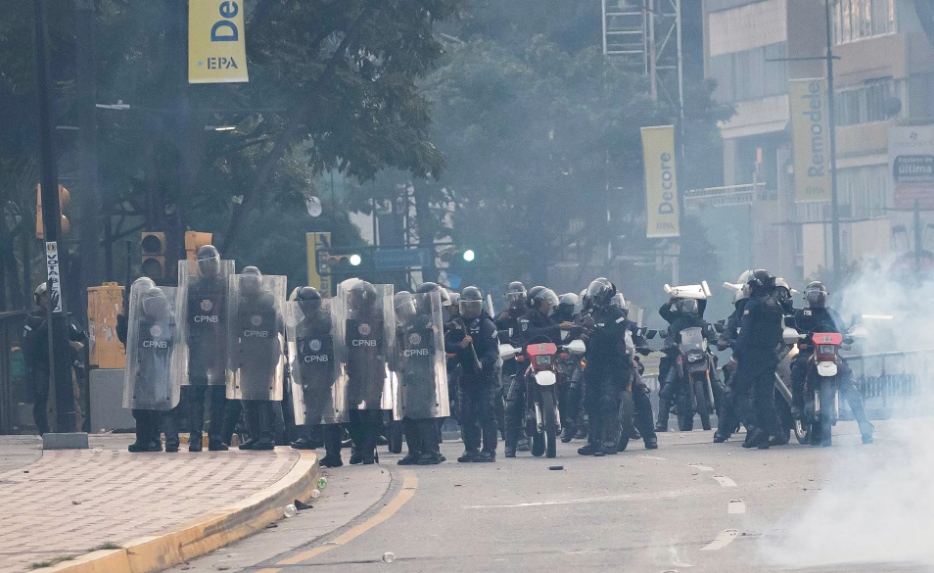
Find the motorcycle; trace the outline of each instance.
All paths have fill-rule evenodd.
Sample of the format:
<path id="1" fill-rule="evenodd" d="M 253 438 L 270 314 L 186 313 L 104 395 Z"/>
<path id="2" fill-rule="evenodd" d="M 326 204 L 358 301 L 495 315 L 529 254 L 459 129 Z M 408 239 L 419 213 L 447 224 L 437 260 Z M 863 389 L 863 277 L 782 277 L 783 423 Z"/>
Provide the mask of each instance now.
<path id="1" fill-rule="evenodd" d="M 704 329 L 700 327 L 690 327 L 681 331 L 676 362 L 673 368 L 678 368 L 680 381 L 679 388 L 680 398 L 678 402 L 678 421 L 680 431 L 692 431 L 695 413 L 700 416 L 703 430 L 711 430 L 710 414 L 715 408 L 715 403 L 711 375 L 714 370 L 713 356 L 708 350 L 707 335 L 712 335 L 713 329 L 708 327 L 709 332 L 705 334 Z"/>
<path id="2" fill-rule="evenodd" d="M 549 458 L 556 458 L 556 444 L 561 431 L 557 388 L 559 371 L 559 346 L 551 342 L 537 342 L 533 340 L 523 351 L 509 345 L 500 345 L 500 356 L 504 361 L 513 357 L 527 359 L 529 365 L 524 372 L 524 379 L 526 383 L 526 431 L 532 442 L 531 453 L 537 457 L 544 455 Z M 560 349 L 571 355 L 582 355 L 587 351 L 584 342 L 576 339 Z"/>
<path id="3" fill-rule="evenodd" d="M 839 377 L 845 375 L 845 367 L 840 356 L 840 349 L 847 349 L 862 334 L 858 328 L 848 334 L 815 332 L 799 336 L 804 342 L 799 343 L 799 350 L 810 352 L 804 386 L 804 408 L 801 419 L 797 421 L 807 432 L 807 440 L 798 439 L 803 444 L 819 444 L 825 447 L 832 446 L 832 427 L 836 425 L 839 418 Z"/>

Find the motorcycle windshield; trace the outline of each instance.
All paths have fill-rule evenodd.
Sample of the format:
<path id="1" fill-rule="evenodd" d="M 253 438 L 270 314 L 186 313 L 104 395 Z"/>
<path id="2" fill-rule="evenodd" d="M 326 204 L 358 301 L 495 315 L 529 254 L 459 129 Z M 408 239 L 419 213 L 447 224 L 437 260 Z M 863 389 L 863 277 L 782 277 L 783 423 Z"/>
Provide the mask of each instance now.
<path id="1" fill-rule="evenodd" d="M 682 330 L 680 333 L 680 350 L 685 354 L 692 350 L 703 350 L 704 341 L 703 330 L 699 327 L 692 327 Z"/>

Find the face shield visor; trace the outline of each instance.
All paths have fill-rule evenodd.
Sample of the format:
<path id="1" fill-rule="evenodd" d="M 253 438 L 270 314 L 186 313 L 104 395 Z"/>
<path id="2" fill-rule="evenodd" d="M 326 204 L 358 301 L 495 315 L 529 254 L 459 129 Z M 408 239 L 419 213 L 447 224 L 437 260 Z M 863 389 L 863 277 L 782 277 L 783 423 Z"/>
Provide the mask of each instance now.
<path id="1" fill-rule="evenodd" d="M 482 312 L 482 308 L 483 302 L 479 300 L 465 300 L 462 298 L 457 305 L 462 316 L 467 319 L 474 319 L 479 318 Z"/>

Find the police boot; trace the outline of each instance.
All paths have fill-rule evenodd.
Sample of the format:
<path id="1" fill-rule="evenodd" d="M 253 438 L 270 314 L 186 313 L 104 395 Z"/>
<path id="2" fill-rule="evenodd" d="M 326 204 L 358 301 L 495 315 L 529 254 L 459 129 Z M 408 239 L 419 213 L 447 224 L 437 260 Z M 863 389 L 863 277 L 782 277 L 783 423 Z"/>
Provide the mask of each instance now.
<path id="1" fill-rule="evenodd" d="M 220 436 L 209 436 L 209 451 L 226 451 L 230 448 L 227 444 L 225 444 Z"/>
<path id="2" fill-rule="evenodd" d="M 407 418 L 403 419 L 404 436 L 408 452 L 407 455 L 398 461 L 398 465 L 413 465 L 418 464 L 422 454 L 422 437 L 419 431 L 419 425 Z"/>
<path id="3" fill-rule="evenodd" d="M 258 405 L 254 403 L 244 403 L 243 408 L 249 433 L 249 439 L 238 447 L 241 450 L 253 450 L 255 446 L 259 441 L 262 427 L 261 422 L 261 416 L 259 410 Z"/>
<path id="4" fill-rule="evenodd" d="M 569 422 L 565 422 L 560 438 L 562 443 L 569 443 L 573 439 L 576 432 L 573 422 L 567 421 Z"/>
<path id="5" fill-rule="evenodd" d="M 376 461 L 376 449 L 380 431 L 382 424 L 382 412 L 378 410 L 363 412 L 363 438 L 360 450 L 360 463 L 366 465 L 374 464 Z"/>
<path id="6" fill-rule="evenodd" d="M 476 450 L 468 449 L 456 460 L 460 463 L 470 463 L 475 462 L 480 453 Z M 515 454 L 513 450 L 513 457 L 515 457 Z"/>
<path id="7" fill-rule="evenodd" d="M 438 439 L 440 432 L 439 428 L 434 419 L 426 419 L 418 422 L 422 444 L 422 454 L 418 461 L 418 465 L 432 465 L 439 464 L 447 460 L 441 453 Z"/>
<path id="8" fill-rule="evenodd" d="M 323 467 L 339 467 L 343 465 L 340 453 L 341 449 L 342 435 L 342 428 L 338 425 L 328 425 L 323 428 L 324 445 L 326 454 L 319 462 L 319 465 Z"/>
<path id="9" fill-rule="evenodd" d="M 868 445 L 873 443 L 873 437 L 874 427 L 871 423 L 867 421 L 859 422 L 862 441 L 863 445 Z"/>
<path id="10" fill-rule="evenodd" d="M 260 438 L 253 447 L 253 450 L 261 451 L 267 451 L 275 449 L 275 416 L 272 402 L 264 402 L 258 406 L 260 423 Z"/>
<path id="11" fill-rule="evenodd" d="M 516 451 L 523 452 L 530 452 L 530 447 L 528 438 L 523 433 L 517 441 Z"/>
<path id="12" fill-rule="evenodd" d="M 779 446 L 788 444 L 790 440 L 790 431 L 786 429 L 787 430 L 779 430 L 777 433 L 770 437 L 768 441 L 771 446 Z"/>
<path id="13" fill-rule="evenodd" d="M 729 439 L 729 436 L 721 433 L 720 430 L 716 430 L 713 437 L 713 442 L 716 443 L 723 443 Z"/>
<path id="14" fill-rule="evenodd" d="M 760 434 L 759 429 L 753 426 L 747 427 L 746 436 L 742 447 L 747 449 L 751 448 L 756 447 L 757 443 Z"/>
<path id="15" fill-rule="evenodd" d="M 587 445 L 578 449 L 577 451 L 579 455 L 590 456 L 597 455 L 599 451 L 602 456 L 602 444 L 593 436 L 593 432 L 591 428 L 591 435 Z"/>

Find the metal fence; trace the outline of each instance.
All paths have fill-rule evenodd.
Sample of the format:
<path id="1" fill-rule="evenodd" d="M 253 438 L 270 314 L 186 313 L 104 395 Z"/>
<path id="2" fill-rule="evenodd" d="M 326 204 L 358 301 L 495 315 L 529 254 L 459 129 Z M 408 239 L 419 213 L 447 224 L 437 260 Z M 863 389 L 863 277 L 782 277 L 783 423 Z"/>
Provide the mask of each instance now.
<path id="1" fill-rule="evenodd" d="M 26 312 L 0 312 L 0 434 L 20 433 L 33 430 L 31 409 L 33 400 L 31 389 L 27 383 L 25 359 L 22 351 L 20 338 Z"/>
<path id="2" fill-rule="evenodd" d="M 848 356 L 846 360 L 852 371 L 854 382 L 864 398 L 867 410 L 871 418 L 878 419 L 923 415 L 929 412 L 927 401 L 934 397 L 927 382 L 930 366 L 934 366 L 934 349 L 895 351 Z"/>

